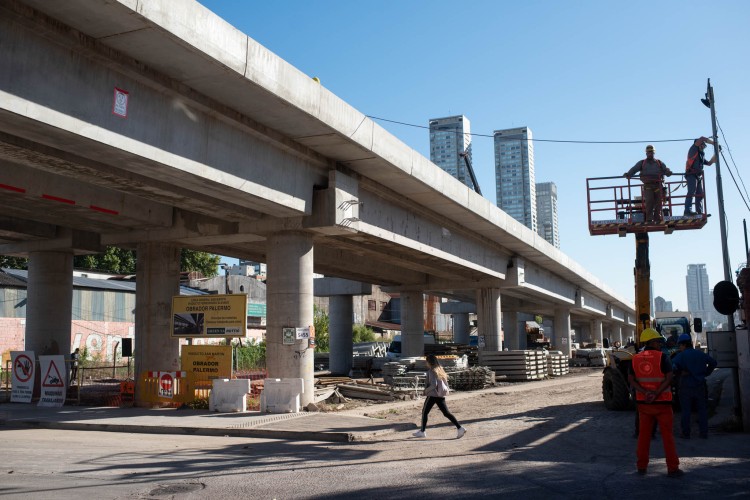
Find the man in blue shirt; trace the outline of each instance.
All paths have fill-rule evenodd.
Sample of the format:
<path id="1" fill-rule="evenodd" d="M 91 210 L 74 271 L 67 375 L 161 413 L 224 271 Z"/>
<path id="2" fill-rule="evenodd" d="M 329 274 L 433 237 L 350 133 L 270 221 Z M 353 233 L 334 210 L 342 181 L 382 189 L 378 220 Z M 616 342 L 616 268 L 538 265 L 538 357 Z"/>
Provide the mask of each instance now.
<path id="1" fill-rule="evenodd" d="M 690 439 L 690 420 L 693 403 L 695 403 L 698 413 L 700 437 L 706 439 L 708 434 L 707 399 L 707 387 L 705 378 L 712 373 L 717 366 L 717 362 L 713 358 L 701 351 L 693 348 L 692 341 L 689 334 L 681 334 L 678 340 L 678 344 L 680 351 L 672 360 L 673 369 L 679 381 L 679 398 L 681 410 L 681 438 Z"/>

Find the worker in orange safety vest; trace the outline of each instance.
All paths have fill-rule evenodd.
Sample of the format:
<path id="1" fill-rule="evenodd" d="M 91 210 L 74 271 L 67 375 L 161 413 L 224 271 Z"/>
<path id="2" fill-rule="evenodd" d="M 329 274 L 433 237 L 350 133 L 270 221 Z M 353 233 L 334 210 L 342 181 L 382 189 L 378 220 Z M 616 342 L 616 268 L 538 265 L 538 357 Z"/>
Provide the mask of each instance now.
<path id="1" fill-rule="evenodd" d="M 668 477 L 679 477 L 684 473 L 679 467 L 679 459 L 677 455 L 673 433 L 673 419 L 671 386 L 672 378 L 672 366 L 668 355 L 662 352 L 661 348 L 665 340 L 657 331 L 651 328 L 645 328 L 640 336 L 640 342 L 645 345 L 645 349 L 633 357 L 629 373 L 629 380 L 631 387 L 635 388 L 640 430 L 637 448 L 637 474 L 646 475 L 648 466 L 651 437 L 654 425 L 657 421 L 661 432 L 667 467 Z"/>

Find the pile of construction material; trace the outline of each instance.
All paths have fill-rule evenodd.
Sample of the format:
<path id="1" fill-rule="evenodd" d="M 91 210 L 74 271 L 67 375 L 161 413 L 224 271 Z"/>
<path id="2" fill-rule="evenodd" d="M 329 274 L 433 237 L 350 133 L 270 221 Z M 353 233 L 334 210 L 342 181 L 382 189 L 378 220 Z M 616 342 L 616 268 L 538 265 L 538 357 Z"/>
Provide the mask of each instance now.
<path id="1" fill-rule="evenodd" d="M 476 390 L 495 385 L 495 373 L 489 367 L 473 367 L 456 371 L 448 372 L 449 380 L 449 388 L 457 390 Z"/>
<path id="2" fill-rule="evenodd" d="M 548 376 L 562 376 L 569 373 L 569 358 L 560 351 L 549 351 L 547 356 Z"/>
<path id="3" fill-rule="evenodd" d="M 576 349 L 573 355 L 571 362 L 574 366 L 605 366 L 606 358 L 606 353 L 604 349 L 600 348 L 591 348 L 587 349 Z"/>
<path id="4" fill-rule="evenodd" d="M 392 384 L 393 377 L 397 377 L 401 376 L 407 372 L 407 367 L 403 364 L 396 362 L 388 362 L 383 364 L 382 371 L 382 375 L 384 383 L 388 384 Z"/>
<path id="5" fill-rule="evenodd" d="M 382 342 L 361 342 L 353 344 L 353 356 L 356 357 L 360 356 L 379 357 L 385 357 L 387 350 L 387 344 Z"/>
<path id="6" fill-rule="evenodd" d="M 426 354 L 433 354 L 437 356 L 446 355 L 454 355 L 459 357 L 466 356 L 468 365 L 471 366 L 476 366 L 478 361 L 478 351 L 476 346 L 470 346 L 466 344 L 452 343 L 447 343 L 445 344 L 425 344 L 424 349 Z"/>
<path id="7" fill-rule="evenodd" d="M 349 384 L 339 384 L 337 387 L 338 392 L 345 397 L 357 399 L 366 399 L 380 401 L 393 401 L 396 399 L 392 393 L 390 387 L 377 384 L 360 384 L 355 381 Z"/>
<path id="8" fill-rule="evenodd" d="M 479 362 L 481 366 L 485 366 L 494 371 L 497 377 L 506 380 L 516 381 L 545 379 L 548 369 L 545 351 L 541 350 L 525 350 L 523 351 L 479 351 Z"/>

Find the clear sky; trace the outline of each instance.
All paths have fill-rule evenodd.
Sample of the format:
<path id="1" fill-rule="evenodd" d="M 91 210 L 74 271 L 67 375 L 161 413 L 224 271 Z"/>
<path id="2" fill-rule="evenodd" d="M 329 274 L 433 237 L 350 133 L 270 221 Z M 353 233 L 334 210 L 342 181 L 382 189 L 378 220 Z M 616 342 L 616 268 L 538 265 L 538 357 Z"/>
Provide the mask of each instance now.
<path id="1" fill-rule="evenodd" d="M 561 250 L 626 298 L 633 300 L 634 237 L 590 236 L 587 227 L 586 178 L 620 175 L 643 157 L 646 143 L 655 142 L 658 157 L 675 171 L 683 172 L 689 141 L 658 143 L 654 141 L 711 136 L 710 111 L 700 103 L 709 77 L 714 88 L 718 121 L 726 136 L 722 173 L 732 278 L 737 267 L 746 261 L 743 221 L 750 213 L 739 192 L 746 197 L 750 183 L 747 166 L 750 155 L 750 63 L 750 2 L 739 0 L 700 2 L 691 0 L 610 2 L 606 1 L 402 0 L 289 1 L 200 0 L 207 7 L 305 73 L 320 78 L 323 85 L 364 114 L 426 127 L 429 119 L 462 113 L 470 119 L 472 132 L 491 135 L 493 130 L 528 125 L 535 138 L 596 141 L 645 141 L 640 144 L 575 144 L 535 143 L 536 182 L 554 181 L 558 188 Z M 712 165 L 706 174 L 709 222 L 702 230 L 650 234 L 650 254 L 654 292 L 684 311 L 687 307 L 685 279 L 688 264 L 705 262 L 712 285 L 724 278 L 715 169 Z M 483 194 L 495 203 L 493 139 L 476 136 L 473 140 L 473 162 Z M 379 124 L 429 159 L 428 130 L 384 122 Z M 734 174 L 739 191 L 728 171 Z"/>

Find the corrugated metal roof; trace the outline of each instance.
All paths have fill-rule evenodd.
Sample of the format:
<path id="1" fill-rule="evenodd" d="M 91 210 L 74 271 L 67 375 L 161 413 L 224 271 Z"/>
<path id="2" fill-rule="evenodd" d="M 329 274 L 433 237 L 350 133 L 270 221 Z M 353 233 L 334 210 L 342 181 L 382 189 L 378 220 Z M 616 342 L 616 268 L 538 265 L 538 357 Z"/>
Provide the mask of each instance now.
<path id="1" fill-rule="evenodd" d="M 8 286 L 15 287 L 26 288 L 26 282 L 10 274 L 4 272 L 0 269 L 0 286 Z"/>
<path id="2" fill-rule="evenodd" d="M 100 290 L 108 290 L 121 291 L 135 293 L 136 285 L 135 281 L 125 281 L 88 278 L 73 276 L 73 288 L 84 288 Z M 28 282 L 28 270 L 23 270 L 3 268 L 0 274 L 0 279 L 4 273 L 12 279 L 16 279 L 18 284 L 9 284 L 6 286 L 21 286 L 26 287 Z M 207 292 L 183 286 L 180 286 L 180 295 L 205 295 L 209 293 Z M 0 285 L 5 284 L 0 280 Z"/>

